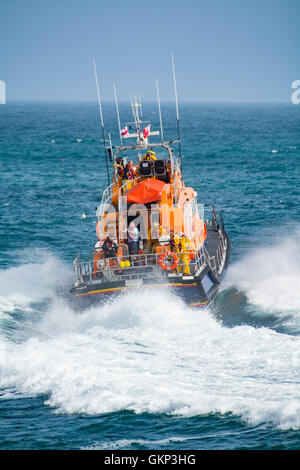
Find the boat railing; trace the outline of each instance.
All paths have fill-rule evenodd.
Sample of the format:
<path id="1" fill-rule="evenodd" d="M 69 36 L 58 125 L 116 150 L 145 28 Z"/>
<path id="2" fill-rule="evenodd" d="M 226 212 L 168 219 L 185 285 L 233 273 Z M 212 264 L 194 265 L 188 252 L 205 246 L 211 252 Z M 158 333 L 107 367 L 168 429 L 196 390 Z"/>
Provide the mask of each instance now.
<path id="1" fill-rule="evenodd" d="M 106 187 L 102 194 L 102 199 L 97 214 L 100 221 L 103 216 L 107 205 L 112 204 L 113 196 L 113 190 L 116 185 L 113 181 L 113 183 Z M 131 180 L 127 180 L 119 187 L 118 192 L 118 200 L 122 196 L 126 195 L 129 190 L 142 181 L 142 176 L 136 176 Z M 173 189 L 174 199 L 174 203 L 177 204 L 179 196 L 177 181 L 171 184 Z"/>
<path id="2" fill-rule="evenodd" d="M 74 281 L 74 285 L 85 282 L 83 280 L 83 263 L 81 263 L 80 254 L 78 254 L 73 263 L 73 269 Z"/>
<path id="3" fill-rule="evenodd" d="M 99 220 L 103 217 L 106 206 L 112 202 L 113 191 L 114 183 L 113 183 L 106 187 L 107 188 L 103 191 L 101 203 L 98 212 L 98 218 Z"/>
<path id="4" fill-rule="evenodd" d="M 113 190 L 116 185 L 114 181 L 113 183 L 106 187 L 102 194 L 101 204 L 100 204 L 98 212 L 98 219 L 100 220 L 103 216 L 107 205 L 112 204 L 113 196 Z M 118 198 L 123 195 L 130 189 L 139 182 L 141 181 L 141 177 L 135 177 L 134 179 L 130 180 L 126 180 L 126 182 L 119 188 L 118 193 Z"/>
<path id="5" fill-rule="evenodd" d="M 131 180 L 126 180 L 125 182 L 119 189 L 118 195 L 119 197 L 126 194 L 131 188 L 137 184 L 142 180 L 140 176 L 136 176 L 138 177 L 135 177 Z"/>
<path id="6" fill-rule="evenodd" d="M 165 278 L 171 276 L 191 276 L 198 275 L 201 269 L 212 263 L 206 249 L 202 248 L 199 252 L 190 251 L 184 252 L 180 252 L 177 257 L 179 262 L 176 267 L 170 271 L 164 269 L 160 266 L 159 261 L 160 254 L 154 253 L 132 255 L 122 256 L 122 258 L 117 257 L 107 258 L 96 260 L 92 257 L 87 261 L 82 261 L 79 254 L 73 263 L 74 273 L 74 285 L 89 283 L 97 283 L 121 280 L 136 280 L 140 278 L 146 279 L 149 278 Z M 97 267 L 97 261 L 99 262 Z"/>
<path id="7" fill-rule="evenodd" d="M 155 253 L 145 253 L 133 255 L 125 254 L 120 257 L 104 258 L 96 259 L 95 254 L 91 254 L 88 261 L 82 261 L 79 254 L 73 262 L 74 280 L 74 285 L 77 286 L 80 284 L 106 282 L 120 280 L 135 280 L 141 278 L 161 278 L 173 276 L 197 276 L 205 267 L 209 267 L 217 279 L 223 270 L 226 258 L 227 242 L 223 232 L 219 229 L 219 243 L 215 255 L 211 256 L 204 244 L 198 251 L 194 250 L 176 253 L 178 264 L 171 271 L 163 269 L 159 263 L 159 258 L 161 254 Z"/>
<path id="8" fill-rule="evenodd" d="M 216 258 L 215 256 L 210 256 L 207 250 L 208 249 L 205 249 L 206 257 L 208 266 L 209 266 L 216 277 L 217 277 L 217 273 L 218 271 L 217 267 Z"/>
<path id="9" fill-rule="evenodd" d="M 225 263 L 226 258 L 227 242 L 222 231 L 219 231 L 219 245 L 216 251 L 216 255 L 210 256 L 207 250 L 205 248 L 207 262 L 216 277 L 218 278 L 218 277 L 222 271 Z"/>
<path id="10" fill-rule="evenodd" d="M 220 229 L 219 231 L 219 244 L 218 248 L 216 252 L 217 264 L 217 270 L 216 274 L 217 276 L 222 272 L 225 262 L 226 258 L 227 242 L 222 231 Z"/>

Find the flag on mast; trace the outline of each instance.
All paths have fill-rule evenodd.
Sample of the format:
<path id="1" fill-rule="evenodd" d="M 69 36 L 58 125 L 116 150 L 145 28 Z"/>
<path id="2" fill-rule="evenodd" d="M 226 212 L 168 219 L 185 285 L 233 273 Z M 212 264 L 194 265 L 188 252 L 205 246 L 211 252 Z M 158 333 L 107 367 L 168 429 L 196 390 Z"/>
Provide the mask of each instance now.
<path id="1" fill-rule="evenodd" d="M 150 134 L 150 124 L 144 128 L 143 131 L 143 138 L 146 139 Z"/>
<path id="2" fill-rule="evenodd" d="M 128 128 L 126 125 L 121 131 L 121 136 L 125 137 L 128 133 Z"/>

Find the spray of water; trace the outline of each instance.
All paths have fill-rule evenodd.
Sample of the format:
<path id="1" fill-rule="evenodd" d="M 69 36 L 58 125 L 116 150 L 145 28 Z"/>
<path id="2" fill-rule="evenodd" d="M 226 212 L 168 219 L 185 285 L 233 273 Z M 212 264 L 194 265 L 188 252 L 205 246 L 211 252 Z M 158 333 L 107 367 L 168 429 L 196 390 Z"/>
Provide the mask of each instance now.
<path id="1" fill-rule="evenodd" d="M 56 261 L 49 260 L 43 264 L 27 265 L 0 272 L 0 325 L 0 387 L 4 397 L 47 395 L 46 404 L 52 407 L 54 412 L 95 414 L 127 409 L 139 413 L 143 412 L 176 414 L 183 417 L 209 413 L 233 413 L 253 424 L 268 423 L 283 429 L 300 428 L 300 402 L 298 390 L 300 363 L 300 339 L 297 335 L 283 334 L 266 327 L 255 327 L 245 324 L 228 328 L 214 316 L 213 312 L 189 309 L 178 299 L 169 295 L 142 293 L 138 295 L 127 294 L 104 306 L 97 306 L 76 314 L 64 299 L 55 295 L 56 283 L 51 274 L 51 264 Z M 249 302 L 260 308 L 268 308 L 280 316 L 282 306 L 293 313 L 295 323 L 298 319 L 300 300 L 297 292 L 290 287 L 300 280 L 300 273 L 295 255 L 295 239 L 285 242 L 282 253 L 276 245 L 260 250 L 232 266 L 227 283 L 243 290 Z M 282 265 L 283 260 L 290 260 L 289 267 Z M 32 310 L 40 312 L 33 321 Z M 273 288 L 272 282 L 277 281 L 277 288 Z M 62 274 L 66 269 L 61 265 Z"/>
<path id="2" fill-rule="evenodd" d="M 291 333 L 300 333 L 300 295 L 299 291 L 300 279 L 300 232 L 297 228 L 290 236 L 282 238 L 276 242 L 270 245 L 261 247 L 251 252 L 245 257 L 231 266 L 228 273 L 224 287 L 226 288 L 233 287 L 237 289 L 240 299 L 245 295 L 249 306 L 255 307 L 251 309 L 252 315 L 263 318 L 266 315 L 276 316 L 277 320 L 284 322 Z"/>

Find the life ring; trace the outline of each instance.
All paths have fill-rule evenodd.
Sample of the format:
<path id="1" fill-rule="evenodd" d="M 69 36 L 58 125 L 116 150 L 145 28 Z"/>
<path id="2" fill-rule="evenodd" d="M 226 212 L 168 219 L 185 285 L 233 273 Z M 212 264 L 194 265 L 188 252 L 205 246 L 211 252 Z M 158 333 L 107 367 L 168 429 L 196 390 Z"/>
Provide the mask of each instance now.
<path id="1" fill-rule="evenodd" d="M 165 271 L 170 271 L 174 270 L 177 266 L 179 261 L 175 253 L 168 251 L 167 252 L 163 252 L 160 256 L 158 262 L 162 269 L 167 270 Z"/>
<path id="2" fill-rule="evenodd" d="M 104 268 L 105 266 L 105 261 L 104 259 L 100 259 L 96 262 L 96 266 L 98 270 L 100 270 Z"/>

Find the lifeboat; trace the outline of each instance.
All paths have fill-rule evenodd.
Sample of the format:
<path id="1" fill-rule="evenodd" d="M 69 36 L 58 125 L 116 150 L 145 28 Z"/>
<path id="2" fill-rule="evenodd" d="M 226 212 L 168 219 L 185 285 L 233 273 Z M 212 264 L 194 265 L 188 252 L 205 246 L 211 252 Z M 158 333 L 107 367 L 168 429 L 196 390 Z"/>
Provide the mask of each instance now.
<path id="1" fill-rule="evenodd" d="M 108 183 L 102 194 L 102 199 L 97 211 L 96 236 L 92 258 L 85 258 L 79 253 L 73 262 L 74 282 L 71 291 L 73 301 L 82 309 L 94 302 L 105 302 L 110 298 L 124 292 L 135 290 L 139 292 L 144 290 L 171 291 L 180 297 L 190 306 L 202 308 L 208 306 L 215 298 L 228 266 L 230 255 L 230 239 L 225 229 L 222 214 L 212 207 L 210 219 L 205 221 L 199 209 L 196 190 L 185 184 L 183 176 L 178 113 L 178 135 L 175 139 L 167 141 L 163 138 L 162 121 L 160 131 L 152 131 L 150 121 L 142 121 L 140 116 L 141 102 L 135 98 L 131 103 L 135 123 L 127 123 L 122 130 L 119 123 L 120 145 L 114 147 L 110 140 L 106 140 L 103 126 L 104 145 Z M 99 105 L 102 117 L 102 108 L 99 100 Z M 134 139 L 134 143 L 129 144 L 130 139 Z M 158 99 L 160 116 L 160 103 Z"/>

